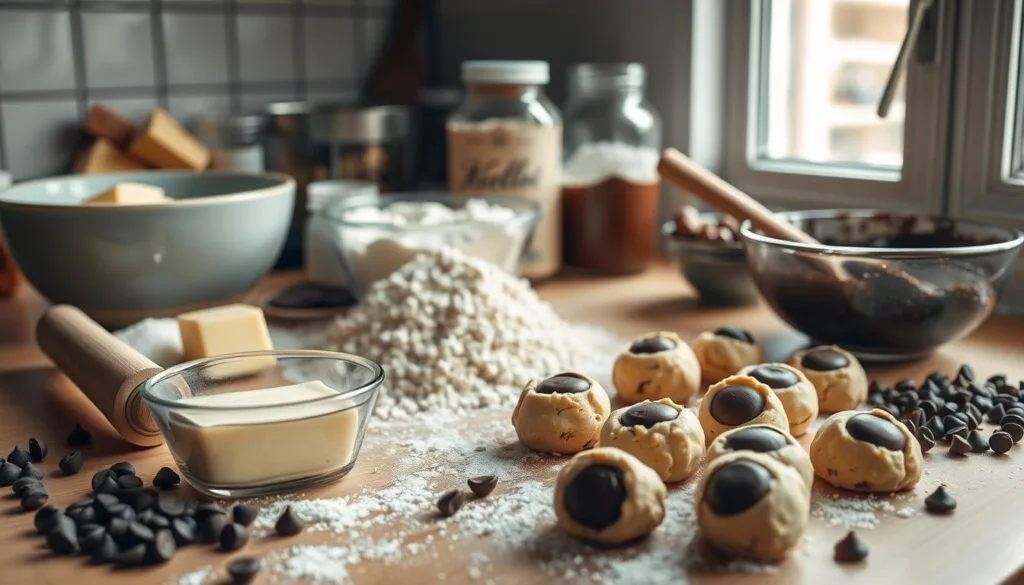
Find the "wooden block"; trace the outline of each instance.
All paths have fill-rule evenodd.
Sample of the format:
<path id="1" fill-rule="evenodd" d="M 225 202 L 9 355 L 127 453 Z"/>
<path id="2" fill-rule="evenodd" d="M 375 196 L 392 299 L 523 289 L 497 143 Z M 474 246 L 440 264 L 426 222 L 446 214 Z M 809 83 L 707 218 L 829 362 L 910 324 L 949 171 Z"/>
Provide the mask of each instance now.
<path id="1" fill-rule="evenodd" d="M 168 203 L 173 200 L 168 198 L 162 188 L 139 183 L 126 182 L 119 184 L 108 190 L 83 202 L 88 205 L 99 204 L 136 205 L 143 205 Z"/>
<path id="2" fill-rule="evenodd" d="M 104 139 L 97 139 L 91 146 L 78 157 L 74 166 L 74 173 L 89 174 L 146 170 L 146 166 L 125 154 L 108 141 Z"/>
<path id="3" fill-rule="evenodd" d="M 158 168 L 176 169 L 204 170 L 209 166 L 211 155 L 208 149 L 182 127 L 172 116 L 162 109 L 156 109 L 152 114 L 146 126 L 137 133 L 129 149 L 129 154 Z"/>
<path id="4" fill-rule="evenodd" d="M 136 131 L 134 125 L 111 110 L 99 104 L 91 106 L 83 124 L 84 130 L 93 137 L 106 140 L 120 149 L 127 150 Z"/>

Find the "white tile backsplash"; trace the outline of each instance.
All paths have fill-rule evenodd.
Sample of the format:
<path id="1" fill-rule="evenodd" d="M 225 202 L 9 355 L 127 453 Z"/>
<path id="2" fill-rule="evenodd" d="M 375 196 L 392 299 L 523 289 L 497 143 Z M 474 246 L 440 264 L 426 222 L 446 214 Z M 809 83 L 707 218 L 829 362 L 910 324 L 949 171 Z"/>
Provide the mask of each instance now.
<path id="1" fill-rule="evenodd" d="M 55 11 L 33 12 L 10 10 L 1 10 L 0 15 L 0 92 L 28 91 L 65 90 L 75 88 L 74 61 L 71 39 L 70 19 L 69 14 Z"/>
<path id="2" fill-rule="evenodd" d="M 180 95 L 173 93 L 168 96 L 168 111 L 174 116 L 186 124 L 199 117 L 207 117 L 227 114 L 231 111 L 230 97 L 225 90 L 225 93 L 206 95 Z"/>
<path id="3" fill-rule="evenodd" d="M 237 29 L 239 48 L 239 70 L 241 83 L 277 82 L 294 80 L 296 75 L 293 36 L 293 22 L 289 16 L 238 14 L 237 19 Z"/>
<path id="4" fill-rule="evenodd" d="M 304 25 L 305 43 L 306 78 L 311 81 L 325 80 L 356 79 L 356 68 L 354 22 L 349 18 L 306 17 Z"/>
<path id="5" fill-rule="evenodd" d="M 148 87 L 155 85 L 151 15 L 147 13 L 103 13 L 82 13 L 82 22 L 86 77 L 87 86 L 91 88 Z"/>
<path id="6" fill-rule="evenodd" d="M 155 93 L 145 97 L 119 98 L 93 99 L 89 100 L 89 106 L 99 103 L 104 105 L 135 124 L 143 124 L 148 118 L 153 109 L 158 106 L 158 101 Z"/>
<path id="7" fill-rule="evenodd" d="M 228 44 L 225 38 L 227 27 L 225 14 L 191 14 L 165 13 L 162 17 L 167 69 L 167 81 L 169 85 L 216 83 L 225 84 L 229 82 L 227 49 Z"/>
<path id="8" fill-rule="evenodd" d="M 20 102 L 0 103 L 0 115 L 3 119 L 3 138 L 6 163 L 15 180 L 20 180 L 63 173 L 67 172 L 77 147 L 80 143 L 80 130 L 77 104 L 73 101 L 62 101 L 54 102 L 42 101 Z"/>

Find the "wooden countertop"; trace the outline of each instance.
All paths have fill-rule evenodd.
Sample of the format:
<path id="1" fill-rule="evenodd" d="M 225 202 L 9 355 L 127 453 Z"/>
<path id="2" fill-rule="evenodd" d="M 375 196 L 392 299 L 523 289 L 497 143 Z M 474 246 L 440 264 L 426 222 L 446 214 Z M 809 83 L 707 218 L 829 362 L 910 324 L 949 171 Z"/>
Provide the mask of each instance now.
<path id="1" fill-rule="evenodd" d="M 850 568 L 833 564 L 832 545 L 846 531 L 812 516 L 804 545 L 774 572 L 753 574 L 707 572 L 691 576 L 696 584 L 717 584 L 930 583 L 985 584 L 1015 581 L 1024 566 L 1024 533 L 1017 524 L 1024 520 L 1024 500 L 1018 493 L 1024 467 L 1024 447 L 1015 446 L 1007 458 L 983 454 L 955 460 L 940 446 L 926 456 L 926 476 L 917 490 L 900 496 L 897 507 L 921 508 L 921 501 L 938 483 L 946 483 L 960 505 L 953 517 L 916 516 L 904 519 L 888 513 L 874 530 L 859 531 L 872 551 L 866 565 Z M 58 459 L 68 450 L 63 442 L 85 400 L 35 347 L 32 330 L 46 303 L 24 286 L 14 298 L 0 302 L 0 457 L 16 443 L 25 446 L 29 437 L 36 436 L 50 444 L 50 455 L 43 465 L 52 502 L 62 506 L 87 494 L 90 476 L 97 468 L 125 459 L 131 460 L 147 482 L 161 465 L 172 465 L 165 447 L 136 451 L 117 440 L 96 410 L 81 422 L 94 431 L 94 444 L 84 449 L 87 462 L 81 474 L 65 479 L 55 472 Z M 691 293 L 671 267 L 662 264 L 642 276 L 618 279 L 563 278 L 537 287 L 568 320 L 595 323 L 625 337 L 652 330 L 673 329 L 690 341 L 703 331 L 728 323 L 742 326 L 767 343 L 769 358 L 781 358 L 805 342 L 762 305 L 735 309 L 698 307 Z M 171 562 L 161 567 L 122 571 L 86 565 L 83 558 L 53 558 L 33 534 L 31 515 L 18 512 L 17 500 L 0 497 L 0 583 L 165 583 L 208 564 L 221 572 L 228 559 L 241 554 L 261 554 L 285 546 L 275 539 L 259 540 L 231 556 L 200 546 L 183 548 Z M 504 556 L 486 537 L 460 540 L 455 547 L 434 544 L 438 556 L 426 555 L 413 564 L 370 562 L 351 575 L 355 583 L 433 583 L 444 574 L 448 582 L 524 583 L 551 580 L 530 558 Z M 908 377 L 918 379 L 935 369 L 951 372 L 967 361 L 984 377 L 1000 371 L 1013 379 L 1024 378 L 1024 319 L 995 316 L 968 338 L 942 349 L 928 359 L 911 364 L 868 368 L 871 375 L 889 382 Z M 396 453 L 371 427 L 363 453 L 352 473 L 342 481 L 311 493 L 324 496 L 346 495 L 389 484 L 396 475 Z M 562 459 L 552 458 L 523 472 L 525 476 L 550 481 Z M 490 560 L 483 576 L 476 582 L 466 570 L 471 554 L 486 551 Z M 282 274 L 269 278 L 251 298 L 255 299 L 294 277 Z M 329 541 L 331 536 L 306 534 L 286 543 Z M 817 498 L 832 491 L 819 484 L 815 489 Z M 616 555 L 616 551 L 591 549 L 593 555 Z M 507 420 L 508 413 L 499 413 L 486 421 Z M 254 582 L 272 583 L 266 571 Z M 430 431 L 413 425 L 410 436 Z M 658 536 L 645 546 L 666 545 Z"/>

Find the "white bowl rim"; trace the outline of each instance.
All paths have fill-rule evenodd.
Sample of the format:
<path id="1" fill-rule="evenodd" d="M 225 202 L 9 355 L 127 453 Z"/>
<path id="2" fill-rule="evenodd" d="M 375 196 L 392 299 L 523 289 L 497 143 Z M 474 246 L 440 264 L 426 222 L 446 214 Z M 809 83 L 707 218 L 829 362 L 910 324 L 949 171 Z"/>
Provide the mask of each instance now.
<path id="1" fill-rule="evenodd" d="M 86 212 L 145 209 L 191 207 L 277 197 L 295 188 L 295 179 L 286 174 L 273 172 L 253 173 L 222 171 L 154 170 L 89 175 L 75 174 L 63 175 L 38 179 L 17 183 L 0 192 L 0 208 L 6 208 L 26 210 L 61 210 L 76 209 Z M 113 179 L 118 182 L 144 182 L 146 175 L 152 176 L 236 177 L 268 179 L 277 183 L 266 187 L 239 192 L 182 199 L 176 199 L 169 205 L 136 204 L 87 205 L 64 203 L 33 203 L 20 200 L 12 200 L 8 197 L 23 187 L 39 186 L 56 181 L 68 181 L 92 177 Z"/>

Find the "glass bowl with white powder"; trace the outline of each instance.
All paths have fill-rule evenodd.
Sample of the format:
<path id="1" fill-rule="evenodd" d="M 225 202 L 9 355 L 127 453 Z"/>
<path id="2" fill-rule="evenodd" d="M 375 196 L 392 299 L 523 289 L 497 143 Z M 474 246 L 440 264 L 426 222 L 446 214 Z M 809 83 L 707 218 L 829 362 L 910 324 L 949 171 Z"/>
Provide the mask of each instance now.
<path id="1" fill-rule="evenodd" d="M 357 298 L 375 282 L 386 278 L 420 254 L 445 249 L 455 249 L 466 255 L 491 262 L 510 274 L 516 274 L 520 258 L 539 217 L 538 206 L 530 201 L 507 197 L 466 197 L 444 192 L 410 192 L 349 197 L 326 211 L 335 227 L 335 243 L 349 277 L 350 288 Z"/>

